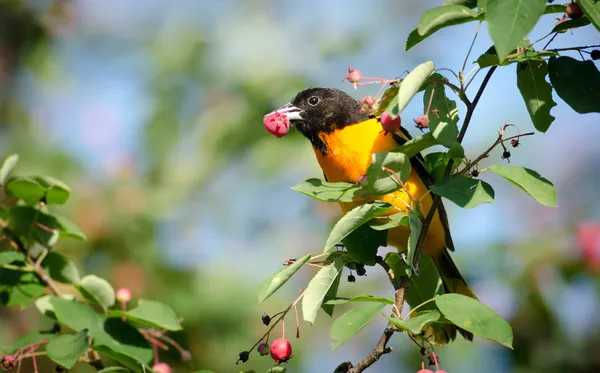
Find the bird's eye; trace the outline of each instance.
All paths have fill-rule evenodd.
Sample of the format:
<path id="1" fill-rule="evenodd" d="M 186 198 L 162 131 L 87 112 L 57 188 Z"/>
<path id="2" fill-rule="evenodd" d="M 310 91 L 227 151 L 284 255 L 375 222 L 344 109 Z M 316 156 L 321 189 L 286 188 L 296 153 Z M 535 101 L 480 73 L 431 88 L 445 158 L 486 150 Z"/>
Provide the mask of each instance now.
<path id="1" fill-rule="evenodd" d="M 312 106 L 316 106 L 319 102 L 320 101 L 319 97 L 315 96 L 313 96 L 308 99 L 308 103 Z"/>

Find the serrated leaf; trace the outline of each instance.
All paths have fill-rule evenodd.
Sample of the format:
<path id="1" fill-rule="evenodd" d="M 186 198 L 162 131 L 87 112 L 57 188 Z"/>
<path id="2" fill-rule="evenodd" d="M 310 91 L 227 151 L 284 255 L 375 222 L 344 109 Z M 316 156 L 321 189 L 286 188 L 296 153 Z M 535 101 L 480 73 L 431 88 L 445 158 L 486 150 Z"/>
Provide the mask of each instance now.
<path id="1" fill-rule="evenodd" d="M 382 201 L 375 201 L 363 204 L 351 210 L 342 217 L 334 226 L 325 244 L 324 252 L 329 252 L 340 242 L 360 226 L 372 218 L 390 209 L 393 205 Z"/>
<path id="2" fill-rule="evenodd" d="M 439 22 L 440 18 L 436 19 L 437 26 L 429 29 L 428 33 L 421 34 L 418 27 L 411 31 L 406 42 L 405 50 L 407 51 L 440 29 L 451 26 L 462 24 L 473 21 L 483 19 L 482 15 L 478 14 L 467 8 L 469 10 L 464 13 L 459 9 L 459 11 L 455 11 L 456 9 L 450 11 L 443 20 L 445 22 Z M 426 11 L 421 17 L 419 24 L 429 22 L 427 19 L 433 13 L 431 13 L 426 16 Z M 456 5 L 446 5 L 439 8 L 449 6 L 458 6 Z M 431 8 L 429 12 L 434 11 Z M 427 18 L 423 20 L 424 16 Z M 474 12 L 475 16 L 472 16 Z"/>
<path id="3" fill-rule="evenodd" d="M 6 158 L 5 159 L 0 167 L 0 186 L 4 186 L 7 179 L 10 173 L 14 168 L 18 161 L 19 157 L 17 154 L 13 154 L 11 155 L 10 155 Z"/>
<path id="4" fill-rule="evenodd" d="M 386 319 L 396 326 L 401 329 L 409 332 L 415 335 L 419 335 L 424 328 L 428 325 L 437 321 L 441 318 L 440 312 L 435 310 L 427 310 L 419 313 L 416 317 L 412 317 L 405 320 L 401 320 L 397 318 L 393 317 L 386 316 Z"/>
<path id="5" fill-rule="evenodd" d="M 556 92 L 567 104 L 577 112 L 581 114 L 595 112 L 600 112 L 600 72 L 592 61 L 580 61 L 570 57 L 564 56 L 556 58 L 550 58 L 548 65 L 550 81 Z"/>
<path id="6" fill-rule="evenodd" d="M 258 297 L 258 303 L 261 303 L 273 294 L 295 274 L 306 262 L 310 260 L 311 256 L 310 254 L 298 260 L 292 264 L 282 269 L 272 276 L 265 282 L 263 284 L 259 290 L 257 295 Z"/>
<path id="7" fill-rule="evenodd" d="M 487 0 L 486 5 L 486 19 L 488 23 L 488 31 L 493 41 L 500 60 L 504 60 L 507 55 L 511 52 L 520 41 L 528 35 L 543 14 L 546 7 L 546 0 Z"/>
<path id="8" fill-rule="evenodd" d="M 58 364 L 69 370 L 86 351 L 88 347 L 88 342 L 87 329 L 84 329 L 76 334 L 70 335 L 60 335 L 50 341 L 46 347 L 46 350 L 48 357 Z"/>
<path id="9" fill-rule="evenodd" d="M 109 318 L 95 312 L 91 307 L 84 303 L 53 297 L 50 301 L 54 308 L 57 320 L 74 330 L 88 329 L 88 333 L 93 339 L 93 349 L 103 354 L 137 372 L 141 371 L 140 364 L 147 364 L 152 358 L 152 349 L 145 339 L 136 328 L 127 323 L 124 323 L 121 319 Z"/>
<path id="10" fill-rule="evenodd" d="M 427 86 L 423 97 L 424 111 L 427 115 L 429 119 L 429 124 L 430 132 L 435 140 L 450 149 L 456 142 L 458 131 L 457 123 L 459 119 L 456 102 L 447 98 L 444 85 L 436 81 L 445 79 L 441 74 L 436 73 L 431 76 L 436 78 L 432 83 Z"/>
<path id="11" fill-rule="evenodd" d="M 600 31 L 600 2 L 596 0 L 578 0 L 577 2 L 580 6 L 585 14 L 592 22 L 596 28 Z"/>
<path id="12" fill-rule="evenodd" d="M 511 326 L 491 308 L 475 299 L 459 294 L 446 294 L 435 297 L 435 302 L 442 315 L 456 325 L 474 334 L 491 340 L 512 349 L 513 335 Z"/>
<path id="13" fill-rule="evenodd" d="M 494 165 L 487 167 L 487 169 L 508 180 L 523 190 L 540 203 L 546 206 L 552 207 L 556 207 L 556 190 L 552 183 L 538 174 L 537 172 L 527 168 L 515 166 Z"/>
<path id="14" fill-rule="evenodd" d="M 341 272 L 340 272 L 327 292 L 324 299 L 328 299 L 337 297 L 337 295 L 341 278 Z M 333 315 L 335 303 L 328 303 L 324 301 L 321 306 L 321 307 L 325 313 L 332 317 Z"/>
<path id="15" fill-rule="evenodd" d="M 13 251 L 2 251 L 4 252 L 0 252 L 0 267 L 1 265 L 10 264 L 16 262 L 24 263 L 25 259 L 25 255 L 19 252 Z"/>
<path id="16" fill-rule="evenodd" d="M 80 281 L 80 276 L 76 264 L 64 256 L 56 252 L 49 252 L 42 263 L 43 266 L 49 274 L 51 278 L 59 282 L 72 284 Z"/>
<path id="17" fill-rule="evenodd" d="M 340 182 L 333 183 L 314 178 L 310 178 L 290 188 L 295 191 L 325 202 L 352 202 L 358 199 L 364 198 L 367 194 L 362 187 L 352 183 Z"/>
<path id="18" fill-rule="evenodd" d="M 106 310 L 115 304 L 115 293 L 113 288 L 108 281 L 95 275 L 87 275 L 80 280 L 75 286 L 85 298 L 97 303 Z"/>
<path id="19" fill-rule="evenodd" d="M 422 223 L 419 217 L 414 213 L 411 210 L 408 215 L 409 216 L 410 234 L 408 240 L 408 247 L 406 255 L 406 259 L 409 264 L 413 263 L 419 236 L 421 232 Z M 412 276 L 412 267 L 406 266 L 405 268 L 405 272 L 408 277 Z"/>
<path id="20" fill-rule="evenodd" d="M 313 324 L 322 303 L 329 289 L 333 284 L 336 278 L 344 267 L 344 263 L 341 259 L 337 259 L 332 263 L 322 268 L 313 278 L 309 283 L 304 295 L 302 302 L 302 307 L 303 319 L 309 323 Z"/>
<path id="21" fill-rule="evenodd" d="M 177 331 L 182 330 L 182 327 L 175 312 L 167 305 L 161 302 L 150 300 L 140 299 L 136 308 L 125 311 L 111 311 L 109 316 L 124 318 L 136 322 L 146 324 L 163 329 L 173 331 Z"/>
<path id="22" fill-rule="evenodd" d="M 527 61 L 517 64 L 517 85 L 525 103 L 530 116 L 536 129 L 541 132 L 546 132 L 556 117 L 549 114 L 552 108 L 557 105 L 552 98 L 552 86 L 545 80 L 548 73 L 548 66 L 545 61 Z"/>
<path id="23" fill-rule="evenodd" d="M 347 251 L 349 256 L 356 262 L 371 266 L 375 264 L 375 257 L 379 247 L 387 246 L 387 232 L 373 229 L 367 224 L 362 224 L 352 231 L 349 235 L 342 239 L 342 242 Z"/>
<path id="24" fill-rule="evenodd" d="M 371 303 L 350 310 L 334 321 L 329 332 L 329 336 L 333 339 L 337 341 L 332 347 L 333 350 L 342 345 L 373 320 L 381 311 L 386 305 L 385 303 Z"/>
<path id="25" fill-rule="evenodd" d="M 416 137 L 408 141 L 402 145 L 394 149 L 393 152 L 399 152 L 405 154 L 409 158 L 410 158 L 424 150 L 428 148 L 439 144 L 437 142 L 433 137 L 431 133 L 427 133 Z"/>
<path id="26" fill-rule="evenodd" d="M 450 200 L 459 206 L 465 208 L 472 208 L 484 203 L 494 203 L 494 190 L 489 184 L 481 180 L 455 175 L 437 182 L 431 189 L 432 192 Z"/>
<path id="27" fill-rule="evenodd" d="M 414 96 L 421 88 L 434 71 L 434 65 L 432 61 L 428 61 L 416 67 L 403 79 L 396 99 L 391 102 L 394 104 L 388 112 L 393 119 L 399 116 L 408 103 L 411 101 Z"/>
<path id="28" fill-rule="evenodd" d="M 382 303 L 391 305 L 394 304 L 394 300 L 390 298 L 378 297 L 372 296 L 368 296 L 358 296 L 351 298 L 332 298 L 326 297 L 323 303 L 329 305 L 335 305 L 360 302 Z"/>
<path id="29" fill-rule="evenodd" d="M 378 217 L 371 219 L 368 223 L 371 228 L 375 230 L 386 230 L 397 227 L 401 225 L 407 227 L 409 226 L 409 221 L 407 213 L 403 212 L 398 212 L 398 213 L 390 215 L 383 217 Z"/>
<path id="30" fill-rule="evenodd" d="M 369 193 L 373 195 L 384 195 L 400 189 L 401 185 L 398 179 L 399 177 L 402 182 L 406 182 L 410 174 L 411 168 L 411 164 L 409 159 L 405 154 L 393 151 L 389 152 L 376 153 L 372 154 L 372 161 L 367 170 L 367 182 Z"/>

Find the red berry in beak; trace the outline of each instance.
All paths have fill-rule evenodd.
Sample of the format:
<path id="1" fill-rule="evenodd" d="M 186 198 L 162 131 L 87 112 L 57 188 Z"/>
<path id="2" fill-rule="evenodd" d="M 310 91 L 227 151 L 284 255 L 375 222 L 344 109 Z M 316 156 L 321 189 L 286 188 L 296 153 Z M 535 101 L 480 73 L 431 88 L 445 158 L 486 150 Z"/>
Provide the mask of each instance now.
<path id="1" fill-rule="evenodd" d="M 288 118 L 285 114 L 280 113 L 276 111 L 264 117 L 263 123 L 268 132 L 274 135 L 279 138 L 283 137 L 287 134 L 289 130 L 290 122 Z"/>
<path id="2" fill-rule="evenodd" d="M 396 119 L 392 119 L 390 115 L 386 112 L 384 112 L 380 120 L 383 130 L 388 133 L 393 133 L 400 129 L 401 123 L 401 119 L 399 115 Z"/>
<path id="3" fill-rule="evenodd" d="M 284 338 L 280 338 L 273 341 L 270 347 L 270 354 L 274 361 L 277 363 L 285 362 L 290 358 L 292 353 L 292 349 L 291 345 L 288 340 Z"/>

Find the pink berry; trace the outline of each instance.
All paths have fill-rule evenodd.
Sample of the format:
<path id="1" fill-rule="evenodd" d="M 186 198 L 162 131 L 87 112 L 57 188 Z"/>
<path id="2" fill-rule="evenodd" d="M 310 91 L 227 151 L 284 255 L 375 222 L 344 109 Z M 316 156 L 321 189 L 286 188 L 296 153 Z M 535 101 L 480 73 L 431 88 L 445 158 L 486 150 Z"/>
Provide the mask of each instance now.
<path id="1" fill-rule="evenodd" d="M 348 68 L 348 72 L 346 73 L 345 77 L 342 81 L 348 80 L 348 82 L 353 83 L 353 84 L 359 82 L 361 78 L 361 74 L 359 70 L 358 69 L 354 69 L 349 66 Z"/>
<path id="2" fill-rule="evenodd" d="M 276 111 L 264 117 L 263 123 L 268 132 L 274 135 L 279 138 L 283 137 L 287 134 L 289 130 L 290 122 L 286 115 Z"/>
<path id="3" fill-rule="evenodd" d="M 401 125 L 401 119 L 399 115 L 396 119 L 392 119 L 390 115 L 386 112 L 384 112 L 380 120 L 382 127 L 385 132 L 392 133 L 396 132 L 400 127 Z"/>
<path id="4" fill-rule="evenodd" d="M 437 370 L 436 373 L 448 373 L 446 371 L 442 370 Z"/>
<path id="5" fill-rule="evenodd" d="M 292 349 L 291 345 L 287 339 L 283 338 L 280 338 L 273 341 L 270 347 L 270 354 L 272 358 L 276 363 L 285 362 L 290 358 L 292 353 Z"/>
<path id="6" fill-rule="evenodd" d="M 416 127 L 420 129 L 427 128 L 429 127 L 429 119 L 427 115 L 421 115 L 416 119 L 414 119 L 414 121 L 416 125 Z"/>
<path id="7" fill-rule="evenodd" d="M 125 303 L 129 302 L 132 298 L 132 294 L 130 289 L 128 288 L 120 288 L 115 292 L 116 300 L 121 303 Z"/>
<path id="8" fill-rule="evenodd" d="M 1 368 L 6 371 L 14 369 L 17 363 L 17 359 L 14 356 L 10 355 L 3 355 L 1 360 L 0 363 Z"/>
<path id="9" fill-rule="evenodd" d="M 422 369 L 416 372 L 419 373 L 432 373 L 434 372 L 428 369 Z"/>
<path id="10" fill-rule="evenodd" d="M 264 356 L 269 354 L 270 350 L 269 346 L 265 343 L 260 343 L 257 348 L 257 350 L 261 356 Z"/>
<path id="11" fill-rule="evenodd" d="M 165 363 L 161 362 L 156 364 L 151 369 L 158 373 L 171 373 L 171 369 L 169 365 Z"/>

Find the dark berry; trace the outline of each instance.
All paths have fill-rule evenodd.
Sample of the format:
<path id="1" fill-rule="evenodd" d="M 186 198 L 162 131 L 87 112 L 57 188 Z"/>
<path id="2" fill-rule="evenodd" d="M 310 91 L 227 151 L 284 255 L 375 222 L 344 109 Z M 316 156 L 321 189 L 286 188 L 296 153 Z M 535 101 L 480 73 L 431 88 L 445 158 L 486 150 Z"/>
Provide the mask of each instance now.
<path id="1" fill-rule="evenodd" d="M 515 148 L 519 146 L 520 144 L 519 139 L 516 138 L 511 140 L 511 145 Z"/>
<path id="2" fill-rule="evenodd" d="M 590 54 L 593 61 L 594 60 L 600 60 L 600 50 L 596 49 L 593 49 Z"/>
<path id="3" fill-rule="evenodd" d="M 479 171 L 477 170 L 473 170 L 471 173 L 472 177 L 478 177 L 479 175 Z"/>
<path id="4" fill-rule="evenodd" d="M 507 150 L 505 150 L 502 155 L 502 159 L 509 159 L 511 157 L 511 153 Z"/>
<path id="5" fill-rule="evenodd" d="M 264 356 L 269 354 L 270 350 L 269 346 L 265 343 L 263 342 L 262 344 L 261 342 L 257 348 L 257 350 L 261 356 Z"/>
<path id="6" fill-rule="evenodd" d="M 236 361 L 236 366 L 240 361 L 243 363 L 247 362 L 249 358 L 250 352 L 246 351 L 243 351 L 239 353 L 239 358 L 237 362 Z"/>
<path id="7" fill-rule="evenodd" d="M 339 365 L 336 368 L 333 373 L 346 373 L 348 372 L 353 368 L 353 364 L 350 362 L 344 362 Z"/>
<path id="8" fill-rule="evenodd" d="M 351 274 L 347 277 L 348 282 L 354 283 L 356 280 L 355 276 Z"/>
<path id="9" fill-rule="evenodd" d="M 356 274 L 359 276 L 365 276 L 366 274 L 366 270 L 364 266 L 364 264 L 357 263 L 356 266 Z"/>
<path id="10" fill-rule="evenodd" d="M 566 11 L 567 14 L 570 18 L 575 19 L 579 18 L 583 16 L 583 12 L 579 4 L 576 3 L 572 3 L 567 6 Z"/>
<path id="11" fill-rule="evenodd" d="M 264 316 L 263 314 L 261 318 L 263 323 L 263 324 L 268 326 L 270 324 L 271 320 L 270 316 L 266 314 L 264 314 Z"/>

